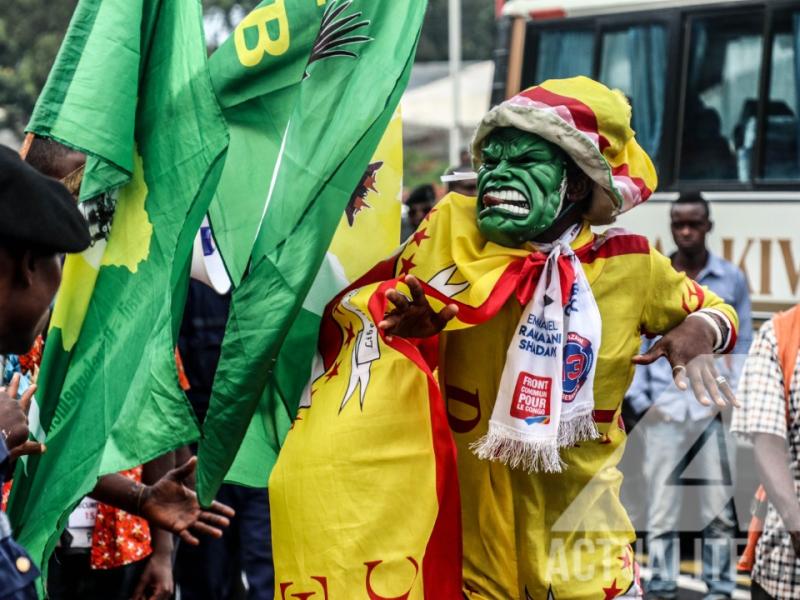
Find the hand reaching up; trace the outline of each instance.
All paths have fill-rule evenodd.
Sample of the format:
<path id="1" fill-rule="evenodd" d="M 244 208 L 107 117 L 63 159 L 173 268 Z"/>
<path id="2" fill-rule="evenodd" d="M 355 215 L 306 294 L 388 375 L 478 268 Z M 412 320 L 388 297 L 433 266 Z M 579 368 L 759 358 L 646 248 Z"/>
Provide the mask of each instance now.
<path id="1" fill-rule="evenodd" d="M 447 324 L 458 312 L 458 307 L 454 304 L 447 305 L 441 311 L 437 312 L 431 307 L 419 282 L 414 276 L 407 276 L 404 280 L 412 296 L 410 300 L 396 289 L 386 291 L 386 298 L 395 305 L 394 309 L 386 313 L 383 320 L 377 326 L 385 332 L 387 341 L 391 341 L 393 335 L 405 338 L 423 338 L 433 336 L 442 331 Z"/>

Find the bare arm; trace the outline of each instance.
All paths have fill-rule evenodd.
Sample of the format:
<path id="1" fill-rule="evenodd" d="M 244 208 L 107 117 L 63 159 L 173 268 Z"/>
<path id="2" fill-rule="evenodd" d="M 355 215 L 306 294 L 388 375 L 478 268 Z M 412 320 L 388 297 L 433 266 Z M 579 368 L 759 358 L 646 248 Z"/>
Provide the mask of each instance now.
<path id="1" fill-rule="evenodd" d="M 166 600 L 172 597 L 174 590 L 174 580 L 172 570 L 173 537 L 171 533 L 160 528 L 151 526 L 151 532 L 153 552 L 146 564 L 131 600 Z"/>
<path id="2" fill-rule="evenodd" d="M 169 452 L 144 464 L 142 472 L 142 482 L 147 485 L 153 485 L 164 476 L 168 472 L 176 466 L 176 456 L 175 452 Z"/>
<path id="3" fill-rule="evenodd" d="M 189 446 L 183 446 L 174 451 L 175 466 L 184 464 L 190 460 L 193 455 Z M 196 489 L 194 474 L 186 480 L 188 486 L 192 489 Z"/>
<path id="4" fill-rule="evenodd" d="M 228 526 L 230 517 L 234 516 L 234 511 L 229 507 L 216 501 L 207 509 L 202 509 L 198 503 L 196 495 L 187 485 L 187 480 L 193 477 L 197 460 L 193 458 L 182 465 L 169 471 L 154 484 L 150 486 L 137 483 L 121 475 L 113 474 L 101 477 L 90 496 L 95 499 L 146 519 L 153 525 L 171 532 L 181 537 L 187 543 L 197 546 L 199 542 L 190 530 L 215 537 L 221 537 L 223 528 Z"/>
<path id="5" fill-rule="evenodd" d="M 131 514 L 139 515 L 140 510 L 139 503 L 144 491 L 145 486 L 123 476 L 115 473 L 100 477 L 95 487 L 88 495 L 98 501 L 115 507 Z"/>
<path id="6" fill-rule="evenodd" d="M 173 534 L 159 527 L 155 523 L 150 523 L 151 538 L 153 551 L 140 578 L 133 596 L 133 600 L 165 600 L 171 597 L 174 591 L 174 581 L 172 571 L 172 558 L 174 546 Z M 142 480 L 144 484 L 151 485 L 155 484 L 171 470 L 175 467 L 176 457 L 176 452 L 170 452 L 143 465 Z"/>
<path id="7" fill-rule="evenodd" d="M 754 441 L 755 459 L 758 474 L 766 490 L 770 502 L 774 505 L 781 517 L 786 528 L 791 536 L 796 556 L 800 557 L 800 501 L 797 496 L 794 485 L 794 479 L 789 467 L 789 458 L 786 447 L 786 442 L 781 436 L 765 433 L 756 433 L 753 437 Z"/>

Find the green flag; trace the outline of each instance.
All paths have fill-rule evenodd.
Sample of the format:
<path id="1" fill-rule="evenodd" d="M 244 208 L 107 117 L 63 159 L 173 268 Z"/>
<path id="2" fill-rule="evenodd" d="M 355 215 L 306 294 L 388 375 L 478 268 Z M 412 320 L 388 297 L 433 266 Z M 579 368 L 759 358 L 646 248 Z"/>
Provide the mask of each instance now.
<path id="1" fill-rule="evenodd" d="M 246 431 L 248 436 L 229 479 L 252 485 L 265 485 L 278 450 L 295 413 L 303 387 L 310 376 L 318 324 L 319 303 L 307 298 L 340 218 L 388 124 L 406 86 L 427 2 L 382 0 L 266 0 L 239 25 L 232 39 L 211 57 L 212 78 L 231 130 L 230 154 L 210 215 L 215 235 L 235 285 L 234 297 L 199 456 L 198 492 L 204 504 L 210 501 L 232 464 Z M 257 419 L 250 421 L 261 402 Z"/>
<path id="2" fill-rule="evenodd" d="M 49 451 L 28 461 L 27 472 L 17 471 L 9 510 L 18 538 L 41 566 L 54 547 L 71 508 L 95 485 L 98 476 L 141 464 L 199 437 L 197 422 L 178 385 L 174 349 L 185 296 L 192 245 L 220 175 L 227 143 L 227 130 L 212 87 L 207 65 L 200 0 L 80 0 L 54 67 L 35 110 L 28 130 L 81 150 L 89 156 L 81 194 L 85 210 L 95 210 L 101 226 L 96 243 L 83 254 L 68 257 L 47 340 L 37 396 L 41 426 Z M 101 233 L 110 224 L 110 235 Z"/>

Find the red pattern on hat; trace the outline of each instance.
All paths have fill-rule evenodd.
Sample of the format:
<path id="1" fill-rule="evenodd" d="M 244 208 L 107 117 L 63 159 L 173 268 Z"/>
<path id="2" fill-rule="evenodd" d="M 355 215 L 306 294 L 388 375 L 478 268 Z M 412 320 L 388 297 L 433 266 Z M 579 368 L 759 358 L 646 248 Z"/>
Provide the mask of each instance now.
<path id="1" fill-rule="evenodd" d="M 600 134 L 595 113 L 589 106 L 574 98 L 560 95 L 547 90 L 540 86 L 536 86 L 523 91 L 518 95 L 552 106 L 563 106 L 570 112 L 576 128 L 581 131 L 590 133 L 594 136 L 598 136 L 600 152 L 602 152 L 610 146 L 608 139 Z"/>

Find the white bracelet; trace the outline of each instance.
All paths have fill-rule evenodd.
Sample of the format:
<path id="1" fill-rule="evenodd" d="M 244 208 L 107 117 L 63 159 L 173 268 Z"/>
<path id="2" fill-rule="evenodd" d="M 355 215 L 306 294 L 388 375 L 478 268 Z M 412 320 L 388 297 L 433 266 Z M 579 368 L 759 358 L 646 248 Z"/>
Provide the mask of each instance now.
<path id="1" fill-rule="evenodd" d="M 731 344 L 734 334 L 734 328 L 727 315 L 718 309 L 713 308 L 701 309 L 709 314 L 715 315 L 720 318 L 722 322 L 727 323 L 727 334 L 721 346 L 720 351 L 727 349 Z M 717 325 L 719 326 L 719 321 L 717 321 Z"/>
<path id="2" fill-rule="evenodd" d="M 718 352 L 723 346 L 723 337 L 722 332 L 718 323 L 712 316 L 700 310 L 689 314 L 687 318 L 696 317 L 701 318 L 711 326 L 714 332 L 715 338 L 713 349 L 714 352 Z"/>

